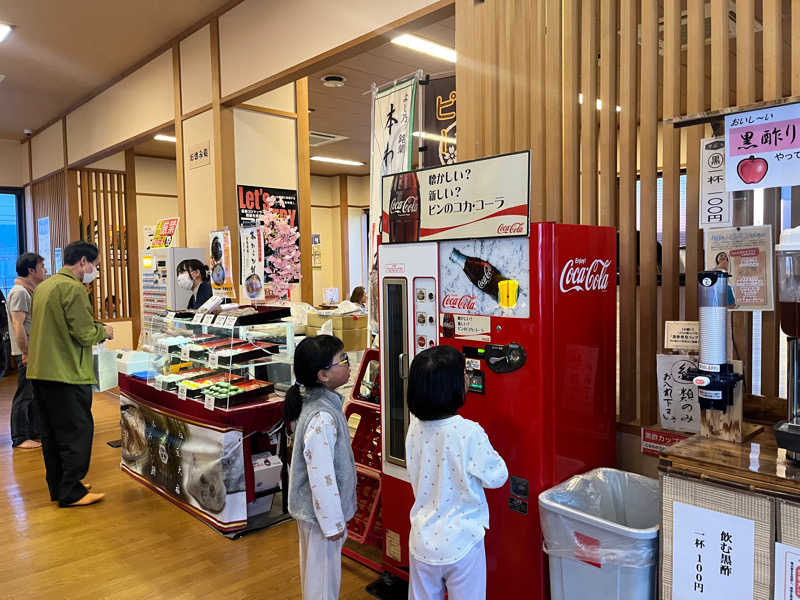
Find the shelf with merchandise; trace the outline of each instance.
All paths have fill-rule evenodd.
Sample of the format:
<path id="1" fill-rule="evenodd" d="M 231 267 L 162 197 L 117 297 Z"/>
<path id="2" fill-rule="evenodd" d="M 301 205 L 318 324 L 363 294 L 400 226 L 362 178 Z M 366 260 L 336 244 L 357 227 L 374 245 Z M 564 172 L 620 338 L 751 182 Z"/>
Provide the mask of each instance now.
<path id="1" fill-rule="evenodd" d="M 145 325 L 139 347 L 161 356 L 160 368 L 146 373 L 147 384 L 156 389 L 176 394 L 180 400 L 202 401 L 208 411 L 261 403 L 276 393 L 284 392 L 290 386 L 293 379 L 292 363 L 295 343 L 293 323 L 280 321 L 247 325 L 239 324 L 235 315 L 197 315 L 191 318 L 182 318 L 170 312 L 155 316 Z"/>

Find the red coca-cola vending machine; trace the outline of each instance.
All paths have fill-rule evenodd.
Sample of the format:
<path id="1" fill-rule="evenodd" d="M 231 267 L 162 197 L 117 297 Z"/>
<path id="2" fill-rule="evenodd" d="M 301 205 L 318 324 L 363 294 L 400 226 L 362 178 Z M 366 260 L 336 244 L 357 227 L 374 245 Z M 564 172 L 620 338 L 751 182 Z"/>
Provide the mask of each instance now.
<path id="1" fill-rule="evenodd" d="M 405 466 L 405 437 L 409 418 L 405 394 L 410 363 L 419 351 L 438 344 L 448 344 L 463 352 L 472 371 L 466 402 L 459 414 L 480 423 L 509 468 L 510 479 L 501 489 L 485 491 L 490 510 L 490 528 L 486 533 L 487 598 L 547 599 L 549 574 L 542 546 L 537 494 L 578 473 L 615 463 L 616 299 L 615 230 L 611 228 L 528 222 L 530 157 L 526 152 L 417 171 L 415 186 L 392 185 L 392 175 L 384 178 L 384 236 L 379 250 L 382 443 L 382 519 L 385 535 L 383 567 L 390 573 L 407 579 L 409 519 L 413 496 Z M 391 235 L 391 201 L 411 208 L 414 218 L 403 215 L 404 224 L 415 221 L 416 241 L 395 242 Z M 416 197 L 401 191 L 413 188 Z"/>

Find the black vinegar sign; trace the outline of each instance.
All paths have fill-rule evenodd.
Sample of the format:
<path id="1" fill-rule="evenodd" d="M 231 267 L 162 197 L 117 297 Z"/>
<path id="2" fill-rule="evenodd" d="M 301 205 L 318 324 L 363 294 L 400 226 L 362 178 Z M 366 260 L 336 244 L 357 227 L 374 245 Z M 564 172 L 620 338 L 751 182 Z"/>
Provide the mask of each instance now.
<path id="1" fill-rule="evenodd" d="M 297 191 L 285 189 L 245 185 L 237 185 L 237 192 L 239 223 L 239 228 L 247 228 L 265 226 L 269 226 L 272 220 L 265 216 L 268 210 L 288 224 L 299 233 L 299 215 Z M 300 237 L 295 241 L 299 252 L 300 246 Z"/>
<path id="2" fill-rule="evenodd" d="M 530 151 L 494 157 L 384 176 L 382 182 L 382 242 L 389 243 L 523 236 L 528 234 L 530 187 Z"/>

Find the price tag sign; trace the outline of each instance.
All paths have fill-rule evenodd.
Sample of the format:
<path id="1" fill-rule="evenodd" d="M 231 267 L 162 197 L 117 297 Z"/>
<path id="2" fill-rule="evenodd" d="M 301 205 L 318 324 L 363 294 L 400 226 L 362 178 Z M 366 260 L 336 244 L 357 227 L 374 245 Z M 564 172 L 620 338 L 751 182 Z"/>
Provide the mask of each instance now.
<path id="1" fill-rule="evenodd" d="M 237 318 L 237 317 L 232 315 L 227 317 L 227 327 L 232 328 L 234 328 L 236 324 Z"/>
<path id="2" fill-rule="evenodd" d="M 185 361 L 190 360 L 190 350 L 187 344 L 181 348 L 181 360 Z"/>
<path id="3" fill-rule="evenodd" d="M 205 325 L 209 325 L 213 324 L 215 318 L 215 314 L 206 314 L 204 318 L 203 316 L 202 323 Z"/>
<path id="4" fill-rule="evenodd" d="M 219 358 L 218 354 L 214 353 L 209 353 L 208 362 L 209 367 L 212 368 L 217 368 L 219 365 Z"/>
<path id="5" fill-rule="evenodd" d="M 167 319 L 170 320 L 174 320 L 175 316 L 176 316 L 175 312 L 169 311 L 167 313 Z"/>
<path id="6" fill-rule="evenodd" d="M 210 395 L 205 393 L 204 398 L 204 407 L 208 410 L 212 411 L 214 410 L 215 402 L 214 398 Z"/>
<path id="7" fill-rule="evenodd" d="M 163 342 L 159 342 L 157 345 L 157 349 L 159 352 L 166 353 L 168 352 L 168 346 L 167 344 Z"/>
<path id="8" fill-rule="evenodd" d="M 227 318 L 224 314 L 220 314 L 216 316 L 216 318 L 214 324 L 217 326 L 223 327 L 227 326 Z"/>
<path id="9" fill-rule="evenodd" d="M 204 314 L 202 313 L 195 313 L 195 314 L 191 322 L 195 324 L 200 323 L 203 321 Z"/>
<path id="10" fill-rule="evenodd" d="M 185 386 L 179 386 L 178 389 L 178 398 L 181 400 L 186 400 L 188 388 Z"/>

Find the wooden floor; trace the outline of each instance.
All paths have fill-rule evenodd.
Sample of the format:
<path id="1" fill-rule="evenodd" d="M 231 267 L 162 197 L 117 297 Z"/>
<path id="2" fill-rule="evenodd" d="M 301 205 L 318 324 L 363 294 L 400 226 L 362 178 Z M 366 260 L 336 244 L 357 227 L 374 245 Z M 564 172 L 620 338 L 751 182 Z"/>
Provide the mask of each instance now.
<path id="1" fill-rule="evenodd" d="M 17 376 L 13 372 L 0 381 L 0 481 L 3 491 L 0 503 L 0 598 L 95 599 L 103 598 L 160 599 L 187 599 L 211 597 L 228 599 L 265 598 L 278 600 L 300 598 L 296 523 L 292 521 L 231 541 L 120 472 L 120 450 L 109 447 L 105 442 L 119 438 L 119 406 L 115 395 L 97 393 L 94 398 L 95 433 L 91 467 L 87 480 L 95 491 L 107 493 L 104 501 L 95 506 L 62 510 L 49 500 L 40 450 L 12 450 L 9 431 L 9 412 Z M 371 599 L 363 588 L 377 577 L 375 573 L 343 557 L 341 599 Z"/>

